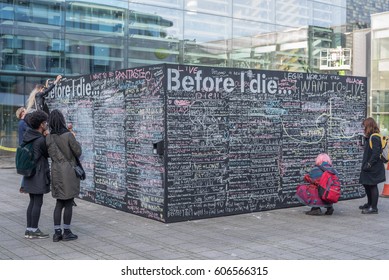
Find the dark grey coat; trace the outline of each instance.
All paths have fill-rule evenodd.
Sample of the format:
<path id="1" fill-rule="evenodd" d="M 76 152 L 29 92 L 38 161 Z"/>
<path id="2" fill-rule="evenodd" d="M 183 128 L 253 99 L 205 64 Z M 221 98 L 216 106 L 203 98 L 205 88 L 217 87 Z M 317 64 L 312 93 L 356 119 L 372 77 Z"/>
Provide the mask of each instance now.
<path id="1" fill-rule="evenodd" d="M 370 148 L 369 143 L 369 138 L 365 139 L 364 151 L 361 170 L 359 182 L 364 185 L 377 185 L 377 184 L 385 181 L 385 169 L 383 161 L 380 159 L 381 149 L 382 151 L 381 144 L 381 139 L 377 136 L 372 136 L 372 148 Z"/>
<path id="2" fill-rule="evenodd" d="M 81 146 L 77 141 L 71 132 L 66 132 L 60 135 L 54 134 L 46 135 L 46 143 L 48 148 L 48 152 L 52 161 L 51 168 L 52 192 L 52 196 L 57 199 L 65 200 L 78 197 L 80 190 L 80 179 L 76 177 L 75 172 L 73 168 L 76 164 L 75 156 L 79 157 L 82 152 Z"/>
<path id="3" fill-rule="evenodd" d="M 28 128 L 23 136 L 23 142 L 26 143 L 33 141 L 33 148 L 35 161 L 37 162 L 36 168 L 36 172 L 34 176 L 28 177 L 24 176 L 21 184 L 25 192 L 33 194 L 44 194 L 50 192 L 50 172 L 48 160 L 48 153 L 45 141 L 45 137 L 38 131 L 34 129 Z"/>

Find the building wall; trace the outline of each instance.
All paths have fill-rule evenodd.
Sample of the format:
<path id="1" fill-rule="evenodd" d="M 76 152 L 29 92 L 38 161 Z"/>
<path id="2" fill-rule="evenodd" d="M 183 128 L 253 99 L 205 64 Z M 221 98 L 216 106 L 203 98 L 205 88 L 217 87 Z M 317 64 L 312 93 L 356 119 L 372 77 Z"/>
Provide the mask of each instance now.
<path id="1" fill-rule="evenodd" d="M 334 0 L 330 1 L 314 0 L 147 0 L 138 1 L 116 0 L 111 1 L 95 0 L 78 1 L 56 0 L 30 0 L 22 1 L 0 0 L 0 110 L 1 114 L 0 127 L 0 137 L 6 138 L 7 145 L 16 146 L 16 109 L 24 104 L 35 83 L 43 83 L 47 77 L 53 78 L 58 74 L 70 76 L 107 71 L 160 63 L 188 64 L 242 68 L 304 72 L 319 72 L 317 56 L 321 48 L 345 46 L 344 32 L 348 23 L 359 21 L 360 14 L 350 13 L 354 10 L 369 7 L 365 13 L 381 11 L 387 7 L 388 1 L 369 1 L 368 5 L 361 1 Z M 349 28 L 359 28 L 356 23 Z M 364 21 L 368 22 L 368 18 L 364 17 Z M 324 29 L 323 33 L 316 31 Z"/>
<path id="2" fill-rule="evenodd" d="M 385 13 L 375 14 L 371 17 L 372 22 L 371 31 L 371 81 L 370 85 L 371 93 L 371 114 L 378 122 L 383 133 L 388 134 L 389 124 L 389 20 L 388 22 L 389 12 Z"/>
<path id="3" fill-rule="evenodd" d="M 385 0 L 347 0 L 347 30 L 348 32 L 360 29 L 370 28 L 371 24 L 370 15 L 373 14 L 386 11 L 389 11 L 389 1 Z"/>

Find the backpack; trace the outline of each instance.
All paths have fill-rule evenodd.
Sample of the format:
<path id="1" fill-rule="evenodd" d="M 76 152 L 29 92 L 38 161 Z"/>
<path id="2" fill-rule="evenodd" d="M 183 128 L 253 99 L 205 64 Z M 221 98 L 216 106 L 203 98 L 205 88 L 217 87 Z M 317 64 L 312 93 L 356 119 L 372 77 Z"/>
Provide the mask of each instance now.
<path id="1" fill-rule="evenodd" d="M 30 142 L 24 145 L 24 143 L 19 146 L 16 151 L 15 162 L 16 166 L 16 170 L 18 174 L 28 177 L 35 175 L 36 169 L 36 162 L 34 156 L 33 145 L 33 141 Z"/>
<path id="2" fill-rule="evenodd" d="M 337 175 L 333 173 L 321 166 L 317 166 L 323 171 L 323 173 L 320 179 L 319 186 L 320 184 L 319 193 L 321 197 L 321 198 L 324 202 L 331 203 L 337 203 L 341 195 L 341 188 L 339 180 Z"/>
<path id="3" fill-rule="evenodd" d="M 377 133 L 373 133 L 370 137 L 369 141 L 369 145 L 372 150 L 372 136 L 379 136 L 381 140 L 381 144 L 382 150 L 380 157 L 383 162 L 386 163 L 388 162 L 389 158 L 389 137 L 382 136 L 382 135 Z"/>

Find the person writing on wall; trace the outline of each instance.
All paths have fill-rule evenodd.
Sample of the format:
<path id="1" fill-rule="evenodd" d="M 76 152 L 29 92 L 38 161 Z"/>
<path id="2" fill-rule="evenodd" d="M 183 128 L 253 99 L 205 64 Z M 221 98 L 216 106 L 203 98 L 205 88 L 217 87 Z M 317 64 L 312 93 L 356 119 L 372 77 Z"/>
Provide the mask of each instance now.
<path id="1" fill-rule="evenodd" d="M 367 198 L 367 203 L 358 208 L 362 210 L 362 214 L 378 214 L 378 207 L 377 209 L 379 195 L 378 190 L 378 184 L 386 180 L 385 175 L 385 170 L 384 163 L 381 159 L 380 155 L 382 150 L 381 138 L 377 135 L 372 136 L 373 133 L 380 133 L 380 130 L 376 122 L 373 118 L 370 117 L 365 119 L 362 123 L 364 130 L 365 143 L 359 182 L 362 184 L 365 190 Z M 370 148 L 370 139 L 372 143 L 372 148 Z"/>
<path id="2" fill-rule="evenodd" d="M 80 157 L 82 152 L 81 146 L 75 137 L 73 133 L 68 130 L 63 114 L 59 110 L 55 109 L 51 113 L 49 118 L 50 132 L 46 139 L 49 154 L 52 161 L 51 167 L 52 189 L 52 196 L 56 199 L 56 203 L 53 216 L 54 218 L 54 229 L 53 242 L 77 240 L 78 236 L 72 233 L 70 228 L 71 224 L 74 202 L 74 198 L 78 197 L 80 190 L 80 179 L 77 177 L 73 168 L 76 164 L 76 157 Z M 63 213 L 63 233 L 61 225 L 62 211 Z"/>
<path id="3" fill-rule="evenodd" d="M 304 176 L 304 180 L 311 184 L 304 187 L 297 190 L 296 196 L 298 200 L 302 203 L 307 206 L 311 206 L 311 210 L 306 212 L 307 215 L 322 215 L 321 207 L 327 208 L 326 209 L 325 215 L 332 215 L 334 211 L 333 204 L 329 203 L 322 200 L 319 190 L 320 186 L 318 186 L 320 180 L 324 172 L 328 171 L 333 174 L 337 175 L 338 173 L 332 165 L 332 161 L 328 154 L 322 153 L 317 156 L 315 160 L 315 165 L 311 169 L 309 173 Z M 317 184 L 312 184 L 315 182 Z"/>
<path id="4" fill-rule="evenodd" d="M 26 108 L 28 113 L 34 110 L 41 110 L 45 112 L 49 115 L 50 113 L 48 106 L 45 101 L 46 98 L 51 90 L 59 83 L 63 76 L 59 75 L 58 75 L 54 81 L 48 80 L 47 80 L 45 85 L 39 84 L 36 85 L 30 94 L 28 99 L 27 102 L 27 106 Z"/>

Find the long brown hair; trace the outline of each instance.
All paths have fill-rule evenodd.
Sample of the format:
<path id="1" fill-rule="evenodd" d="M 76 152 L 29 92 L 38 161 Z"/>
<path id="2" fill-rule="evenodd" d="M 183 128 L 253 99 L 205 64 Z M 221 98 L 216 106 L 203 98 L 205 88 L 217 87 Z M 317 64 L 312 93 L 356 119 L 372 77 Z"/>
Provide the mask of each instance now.
<path id="1" fill-rule="evenodd" d="M 376 122 L 373 118 L 369 117 L 362 122 L 362 124 L 364 127 L 364 132 L 366 137 L 370 137 L 371 134 L 376 133 L 380 133 L 380 130 Z"/>

